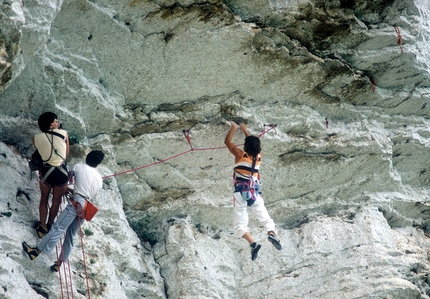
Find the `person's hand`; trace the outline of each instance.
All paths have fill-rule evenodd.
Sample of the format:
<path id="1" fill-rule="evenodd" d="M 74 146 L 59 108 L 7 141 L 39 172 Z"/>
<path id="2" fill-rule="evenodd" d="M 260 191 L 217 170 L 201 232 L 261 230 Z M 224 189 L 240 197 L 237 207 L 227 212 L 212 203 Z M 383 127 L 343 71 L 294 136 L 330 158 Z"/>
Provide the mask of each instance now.
<path id="1" fill-rule="evenodd" d="M 231 128 L 236 129 L 238 128 L 238 125 L 233 121 L 231 121 Z"/>
<path id="2" fill-rule="evenodd" d="M 240 123 L 239 125 L 243 132 L 246 132 L 247 130 L 247 128 L 245 124 L 244 123 Z"/>

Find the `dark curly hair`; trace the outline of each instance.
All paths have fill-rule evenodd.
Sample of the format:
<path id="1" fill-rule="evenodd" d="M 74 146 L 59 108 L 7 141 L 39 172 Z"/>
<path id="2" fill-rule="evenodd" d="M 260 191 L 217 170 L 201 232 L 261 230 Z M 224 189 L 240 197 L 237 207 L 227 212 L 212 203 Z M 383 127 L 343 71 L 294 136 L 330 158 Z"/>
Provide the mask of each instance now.
<path id="1" fill-rule="evenodd" d="M 245 137 L 244 150 L 244 151 L 248 153 L 253 156 L 257 156 L 261 151 L 261 146 L 260 139 L 257 137 L 252 135 Z"/>
<path id="2" fill-rule="evenodd" d="M 92 151 L 87 155 L 86 160 L 86 164 L 92 167 L 96 167 L 103 161 L 104 157 L 104 153 L 101 151 Z"/>
<path id="3" fill-rule="evenodd" d="M 51 123 L 53 123 L 56 118 L 57 120 L 57 116 L 55 113 L 51 112 L 46 112 L 42 114 L 41 114 L 38 119 L 38 125 L 41 131 L 44 132 L 48 131 L 50 128 Z"/>

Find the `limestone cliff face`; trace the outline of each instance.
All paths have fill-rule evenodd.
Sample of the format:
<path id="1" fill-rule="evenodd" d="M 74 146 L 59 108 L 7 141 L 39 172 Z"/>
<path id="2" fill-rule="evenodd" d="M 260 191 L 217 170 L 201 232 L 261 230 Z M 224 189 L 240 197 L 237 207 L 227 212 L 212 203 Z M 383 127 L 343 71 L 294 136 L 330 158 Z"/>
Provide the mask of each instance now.
<path id="1" fill-rule="evenodd" d="M 395 0 L 374 1 L 172 0 L 65 0 L 33 1 L 12 0 L 0 2 L 0 222 L 0 298 L 61 298 L 59 280 L 48 268 L 56 254 L 30 261 L 21 251 L 21 242 L 38 243 L 30 224 L 38 218 L 38 179 L 31 179 L 24 156 L 32 153 L 31 137 L 38 132 L 37 117 L 45 111 L 56 111 L 71 139 L 70 165 L 79 162 L 90 149 L 102 149 L 107 155 L 100 172 L 105 176 L 103 189 L 94 201 L 101 208 L 94 221 L 85 224 L 83 239 L 92 298 L 430 298 L 428 257 L 430 159 L 429 1 Z M 261 135 L 263 150 L 263 194 L 267 208 L 277 224 L 283 248 L 280 252 L 271 247 L 261 226 L 251 217 L 250 227 L 255 239 L 263 245 L 257 260 L 252 263 L 247 242 L 232 235 L 232 157 L 222 144 L 230 121 L 245 122 L 252 134 Z M 75 298 L 84 298 L 87 292 L 80 240 L 76 240 L 71 266 Z M 239 144 L 244 140 L 238 130 L 233 140 Z"/>

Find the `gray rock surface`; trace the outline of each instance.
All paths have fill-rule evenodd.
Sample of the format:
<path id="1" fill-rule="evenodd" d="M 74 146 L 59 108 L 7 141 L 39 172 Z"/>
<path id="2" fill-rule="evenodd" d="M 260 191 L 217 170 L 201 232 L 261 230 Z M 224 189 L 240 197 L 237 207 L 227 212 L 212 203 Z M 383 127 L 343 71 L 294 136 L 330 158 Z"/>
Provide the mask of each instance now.
<path id="1" fill-rule="evenodd" d="M 21 250 L 21 242 L 38 243 L 31 225 L 38 217 L 39 190 L 35 172 L 31 181 L 25 156 L 32 153 L 31 137 L 38 132 L 37 117 L 44 111 L 56 112 L 70 136 L 71 150 L 68 165 L 75 165 L 90 149 L 101 149 L 107 154 L 100 171 L 105 178 L 103 189 L 94 200 L 101 210 L 90 224 L 85 222 L 83 242 L 78 238 L 70 263 L 75 298 L 85 298 L 88 293 L 81 250 L 84 243 L 91 298 L 400 298 L 430 298 L 428 271 L 430 154 L 429 87 L 429 1 L 330 1 L 308 0 L 292 1 L 246 0 L 134 0 L 128 1 L 94 0 L 10 1 L 0 2 L 0 298 L 61 298 L 59 278 L 48 270 L 56 254 L 30 261 Z M 262 247 L 258 259 L 252 263 L 247 242 L 232 235 L 232 158 L 222 144 L 231 120 L 247 123 L 250 132 L 261 137 L 264 157 L 262 170 L 264 202 L 277 225 L 284 250 L 275 251 L 259 223 L 251 217 L 251 232 Z M 243 135 L 237 131 L 233 141 L 243 143 Z M 190 144 L 183 134 L 189 133 Z"/>

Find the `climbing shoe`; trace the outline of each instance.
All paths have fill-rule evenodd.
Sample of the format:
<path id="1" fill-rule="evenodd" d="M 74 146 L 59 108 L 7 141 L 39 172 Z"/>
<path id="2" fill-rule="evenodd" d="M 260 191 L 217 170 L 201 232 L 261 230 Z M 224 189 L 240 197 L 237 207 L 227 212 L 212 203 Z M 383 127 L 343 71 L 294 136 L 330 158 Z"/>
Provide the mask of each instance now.
<path id="1" fill-rule="evenodd" d="M 258 256 L 258 253 L 261 247 L 261 245 L 256 243 L 257 242 L 255 242 L 250 245 L 251 247 L 251 257 L 252 261 L 256 260 Z"/>
<path id="2" fill-rule="evenodd" d="M 38 247 L 30 247 L 25 241 L 23 242 L 22 243 L 22 247 L 26 254 L 29 256 L 30 260 L 33 260 L 39 255 L 40 251 L 36 248 Z"/>
<path id="3" fill-rule="evenodd" d="M 43 238 L 48 232 L 49 231 L 48 228 L 39 221 L 38 221 L 35 226 L 37 234 L 39 238 Z"/>
<path id="4" fill-rule="evenodd" d="M 55 262 L 54 263 L 50 268 L 52 272 L 57 272 L 59 271 L 59 267 L 61 267 L 61 262 L 57 262 L 59 261 Z"/>
<path id="5" fill-rule="evenodd" d="M 278 250 L 281 250 L 282 248 L 282 247 L 279 240 L 278 240 L 274 234 L 270 234 L 270 232 L 268 236 L 268 241 L 272 243 L 274 247 Z"/>

